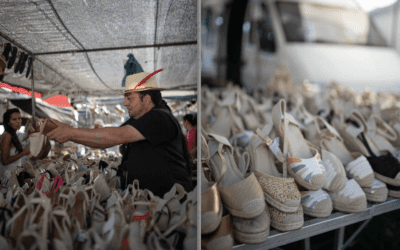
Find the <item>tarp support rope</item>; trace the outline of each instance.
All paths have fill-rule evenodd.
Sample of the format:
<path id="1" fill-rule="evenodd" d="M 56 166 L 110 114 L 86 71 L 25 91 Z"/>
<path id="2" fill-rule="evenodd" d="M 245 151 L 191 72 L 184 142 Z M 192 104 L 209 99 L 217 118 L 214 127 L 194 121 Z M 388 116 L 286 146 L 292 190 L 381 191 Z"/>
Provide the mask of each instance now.
<path id="1" fill-rule="evenodd" d="M 71 36 L 81 47 L 84 51 L 86 51 L 85 47 L 81 44 L 77 38 L 71 33 L 62 20 L 59 15 L 51 1 L 52 0 L 47 0 L 47 1 L 51 7 L 51 8 L 58 19 L 64 28 Z M 93 72 L 104 86 L 111 90 L 116 90 L 111 88 L 100 78 L 100 77 L 95 70 L 87 53 L 88 52 L 83 52 L 85 53 L 85 57 L 87 60 L 87 61 Z"/>

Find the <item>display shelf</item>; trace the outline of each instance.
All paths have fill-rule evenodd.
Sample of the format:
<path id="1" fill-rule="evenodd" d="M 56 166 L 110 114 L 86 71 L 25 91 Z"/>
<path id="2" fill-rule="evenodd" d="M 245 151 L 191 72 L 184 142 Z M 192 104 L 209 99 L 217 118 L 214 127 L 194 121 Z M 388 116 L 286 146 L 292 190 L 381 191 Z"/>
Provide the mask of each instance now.
<path id="1" fill-rule="evenodd" d="M 328 217 L 324 218 L 316 218 L 305 216 L 304 226 L 299 230 L 288 232 L 282 232 L 274 229 L 270 231 L 270 235 L 265 242 L 258 244 L 239 244 L 234 246 L 233 249 L 241 250 L 250 249 L 254 250 L 257 249 L 269 249 L 281 246 L 317 235 L 344 227 L 359 222 L 367 220 L 375 216 L 392 211 L 400 208 L 400 200 L 389 197 L 387 201 L 383 203 L 368 203 L 367 210 L 362 213 L 353 213 L 349 214 L 335 211 Z"/>

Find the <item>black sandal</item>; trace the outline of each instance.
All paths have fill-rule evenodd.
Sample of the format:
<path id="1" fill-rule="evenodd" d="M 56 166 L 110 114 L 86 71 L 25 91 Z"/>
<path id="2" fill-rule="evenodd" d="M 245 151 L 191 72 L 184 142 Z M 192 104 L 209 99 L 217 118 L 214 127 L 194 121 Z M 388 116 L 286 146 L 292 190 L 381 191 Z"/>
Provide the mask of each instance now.
<path id="1" fill-rule="evenodd" d="M 363 144 L 366 148 L 370 156 L 366 156 L 366 157 L 372 168 L 375 174 L 375 178 L 387 184 L 395 186 L 400 186 L 400 178 L 396 178 L 400 172 L 400 162 L 389 152 L 385 155 L 378 156 L 374 154 L 365 136 L 364 132 L 362 132 L 357 137 Z M 358 123 L 348 118 L 347 121 L 357 127 L 358 127 Z"/>
<path id="2" fill-rule="evenodd" d="M 12 66 L 13 67 L 14 64 L 16 59 L 18 49 L 17 51 L 17 47 L 12 47 L 11 56 L 8 61 L 8 65 L 7 67 L 9 70 Z"/>
<path id="3" fill-rule="evenodd" d="M 31 56 L 28 61 L 28 67 L 26 73 L 26 77 L 27 79 L 31 71 L 31 68 L 33 60 Z"/>
<path id="4" fill-rule="evenodd" d="M 14 64 L 14 73 L 18 73 L 19 72 L 23 61 L 25 57 L 25 53 L 23 52 L 19 52 L 17 56 L 18 60 L 18 62 Z"/>
<path id="5" fill-rule="evenodd" d="M 25 53 L 25 55 L 23 59 L 22 63 L 20 67 L 19 73 L 22 74 L 25 68 L 25 65 L 28 58 L 28 54 Z"/>
<path id="6" fill-rule="evenodd" d="M 6 61 L 7 62 L 9 58 L 9 55 L 12 49 L 12 47 L 10 43 L 4 43 L 4 49 L 2 53 L 2 54 L 4 57 Z"/>

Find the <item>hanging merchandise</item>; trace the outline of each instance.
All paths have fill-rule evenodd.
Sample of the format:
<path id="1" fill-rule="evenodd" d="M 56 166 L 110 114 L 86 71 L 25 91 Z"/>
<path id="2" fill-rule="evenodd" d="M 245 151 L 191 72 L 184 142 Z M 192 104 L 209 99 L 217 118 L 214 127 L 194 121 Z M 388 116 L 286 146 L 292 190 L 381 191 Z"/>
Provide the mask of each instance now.
<path id="1" fill-rule="evenodd" d="M 8 65 L 7 68 L 9 69 L 14 66 L 14 62 L 16 61 L 17 53 L 18 49 L 17 51 L 17 47 L 12 47 L 11 56 L 8 61 Z"/>
<path id="2" fill-rule="evenodd" d="M 126 77 L 130 75 L 139 73 L 144 72 L 144 71 L 141 66 L 138 62 L 134 57 L 133 54 L 129 53 L 127 57 L 130 59 L 125 63 L 124 67 L 125 69 L 125 75 L 122 81 L 122 87 L 125 87 L 125 83 Z"/>
<path id="3" fill-rule="evenodd" d="M 28 78 L 29 74 L 30 74 L 32 65 L 33 59 L 32 57 L 29 57 L 28 63 L 28 67 L 26 73 L 26 78 Z"/>

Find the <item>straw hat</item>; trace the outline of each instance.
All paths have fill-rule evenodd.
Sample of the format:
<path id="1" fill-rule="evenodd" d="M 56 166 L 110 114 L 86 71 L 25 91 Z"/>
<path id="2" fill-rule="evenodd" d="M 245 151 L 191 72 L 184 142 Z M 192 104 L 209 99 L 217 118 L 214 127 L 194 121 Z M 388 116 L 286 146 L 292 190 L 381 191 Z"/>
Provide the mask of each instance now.
<path id="1" fill-rule="evenodd" d="M 162 71 L 162 69 L 161 69 L 152 73 L 144 72 L 136 74 L 131 75 L 126 78 L 126 82 L 125 93 L 141 91 L 152 90 L 165 90 L 165 88 L 159 88 L 158 84 L 157 83 L 156 78 L 154 75 Z"/>

